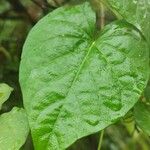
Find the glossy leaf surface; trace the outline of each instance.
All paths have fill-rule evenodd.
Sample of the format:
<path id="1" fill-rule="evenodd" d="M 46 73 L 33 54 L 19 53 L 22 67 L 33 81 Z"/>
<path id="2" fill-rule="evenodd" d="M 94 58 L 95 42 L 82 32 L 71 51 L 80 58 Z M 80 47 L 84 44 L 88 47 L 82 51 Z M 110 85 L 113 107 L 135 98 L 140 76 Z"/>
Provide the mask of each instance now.
<path id="1" fill-rule="evenodd" d="M 60 8 L 43 18 L 31 31 L 25 43 L 23 51 L 20 69 L 20 81 L 23 93 L 24 103 L 29 117 L 29 121 L 33 138 L 35 149 L 40 150 L 44 148 L 46 150 L 62 150 L 66 148 L 78 139 L 82 137 L 99 131 L 113 123 L 126 114 L 134 105 L 137 101 L 146 85 L 148 78 L 148 74 L 149 54 L 147 44 L 138 31 L 132 26 L 126 22 L 118 21 L 106 26 L 95 41 L 93 37 L 95 29 L 95 16 L 88 3 L 74 7 L 68 7 Z"/>
<path id="2" fill-rule="evenodd" d="M 132 24 L 133 24 L 143 33 L 149 43 L 150 41 L 150 32 L 148 32 L 150 28 L 150 0 L 106 0 L 106 1 L 108 4 L 112 9 L 116 15 L 121 17 L 125 19 Z M 105 2 L 105 0 L 103 1 Z"/>

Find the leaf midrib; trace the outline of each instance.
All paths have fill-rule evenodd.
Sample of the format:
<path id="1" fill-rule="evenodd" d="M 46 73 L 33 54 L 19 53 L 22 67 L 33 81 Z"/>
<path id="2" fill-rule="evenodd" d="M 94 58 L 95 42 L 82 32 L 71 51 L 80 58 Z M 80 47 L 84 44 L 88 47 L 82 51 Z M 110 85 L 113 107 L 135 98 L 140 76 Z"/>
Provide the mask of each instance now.
<path id="1" fill-rule="evenodd" d="M 92 50 L 93 46 L 94 46 L 96 41 L 93 41 L 89 46 L 87 53 L 83 59 L 76 74 L 72 82 L 66 95 L 67 98 L 68 93 L 69 93 L 71 88 L 77 80 L 78 77 L 87 59 L 89 55 Z M 61 107 L 57 117 L 54 124 L 52 129 L 50 133 L 53 133 L 54 129 L 55 131 L 55 126 L 57 122 L 62 110 L 65 103 L 65 100 L 64 103 L 62 105 L 62 107 Z M 47 146 L 48 147 L 49 140 L 48 139 Z"/>
<path id="2" fill-rule="evenodd" d="M 89 49 L 82 62 L 81 61 L 81 65 L 80 65 L 78 70 L 71 85 L 72 86 L 76 81 L 81 71 L 83 66 L 84 66 L 84 64 L 86 61 L 92 49 L 95 44 L 95 40 L 94 43 L 93 41 L 89 47 Z"/>

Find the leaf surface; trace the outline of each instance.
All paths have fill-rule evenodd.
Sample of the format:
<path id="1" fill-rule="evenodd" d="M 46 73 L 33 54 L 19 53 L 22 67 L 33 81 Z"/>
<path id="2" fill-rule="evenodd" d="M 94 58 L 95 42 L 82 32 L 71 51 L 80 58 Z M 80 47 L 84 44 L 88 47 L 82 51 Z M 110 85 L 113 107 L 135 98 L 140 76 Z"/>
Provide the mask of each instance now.
<path id="1" fill-rule="evenodd" d="M 25 110 L 15 107 L 10 111 L 10 112 L 2 114 L 0 117 L 0 149 L 3 150 L 19 150 L 24 143 L 25 143 L 27 136 L 29 132 L 29 128 L 27 118 L 25 111 Z"/>
<path id="2" fill-rule="evenodd" d="M 150 136 L 150 105 L 146 104 L 142 102 L 138 102 L 135 106 L 134 108 L 134 112 L 135 120 L 138 125 L 143 131 L 145 133 L 149 136 Z"/>
<path id="3" fill-rule="evenodd" d="M 78 139 L 82 137 L 99 131 L 113 123 L 126 114 L 134 105 L 137 101 L 146 85 L 148 78 L 149 51 L 148 50 L 147 44 L 138 31 L 132 26 L 126 22 L 118 21 L 106 26 L 99 36 L 98 39 L 94 40 L 93 36 L 95 29 L 95 16 L 88 3 L 74 7 L 66 7 L 60 8 L 44 17 L 31 31 L 24 45 L 20 69 L 20 81 L 23 93 L 24 104 L 27 111 L 35 148 L 37 150 L 45 149 L 46 150 L 61 150 L 65 149 Z"/>
<path id="4" fill-rule="evenodd" d="M 108 4 L 112 9 L 116 15 L 127 20 L 129 22 L 137 27 L 143 33 L 149 43 L 150 41 L 150 32 L 148 32 L 150 28 L 150 0 L 106 0 L 106 1 Z M 103 1 L 105 2 L 105 0 Z"/>
<path id="5" fill-rule="evenodd" d="M 13 89 L 11 87 L 4 83 L 1 83 L 0 86 L 0 110 L 2 106 L 2 105 L 9 97 Z"/>

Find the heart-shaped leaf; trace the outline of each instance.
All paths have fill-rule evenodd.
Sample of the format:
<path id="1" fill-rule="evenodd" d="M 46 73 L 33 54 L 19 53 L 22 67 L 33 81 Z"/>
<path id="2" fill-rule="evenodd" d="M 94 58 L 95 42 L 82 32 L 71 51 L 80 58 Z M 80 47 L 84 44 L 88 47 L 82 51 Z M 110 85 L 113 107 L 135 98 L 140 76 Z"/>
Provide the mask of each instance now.
<path id="1" fill-rule="evenodd" d="M 82 137 L 99 131 L 113 123 L 126 114 L 134 105 L 137 101 L 146 85 L 148 78 L 149 51 L 147 44 L 139 32 L 131 25 L 123 21 L 118 21 L 106 26 L 97 39 L 94 39 L 95 23 L 95 16 L 88 3 L 74 7 L 66 7 L 60 8 L 44 17 L 31 31 L 24 45 L 20 70 L 20 81 L 23 93 L 24 104 L 27 111 L 35 148 L 37 150 L 45 149 L 46 150 L 62 150 L 66 148 L 78 139 Z"/>

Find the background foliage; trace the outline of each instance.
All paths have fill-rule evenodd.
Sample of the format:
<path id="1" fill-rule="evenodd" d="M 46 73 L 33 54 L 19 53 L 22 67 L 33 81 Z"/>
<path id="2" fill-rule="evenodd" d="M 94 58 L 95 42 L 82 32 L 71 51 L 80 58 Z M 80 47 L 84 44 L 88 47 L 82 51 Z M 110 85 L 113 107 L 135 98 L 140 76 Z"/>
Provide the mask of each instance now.
<path id="1" fill-rule="evenodd" d="M 1 114 L 9 111 L 15 106 L 22 107 L 23 105 L 22 97 L 19 84 L 18 77 L 20 58 L 24 41 L 27 35 L 30 30 L 38 20 L 49 12 L 63 5 L 73 5 L 82 1 L 80 0 L 24 0 L 26 1 L 20 0 L 1 0 L 0 3 L 0 83 L 4 82 L 11 86 L 14 90 L 11 95 L 8 101 L 5 102 L 0 112 Z M 102 149 L 111 150 L 149 150 L 150 145 L 150 141 L 148 136 L 144 135 L 139 128 L 135 124 L 135 120 L 132 114 L 133 110 L 131 110 L 124 119 L 123 119 L 115 125 L 113 125 L 105 129 L 103 142 Z M 99 133 L 89 136 L 78 141 L 69 148 L 69 150 L 96 150 L 98 145 L 99 137 Z M 30 134 L 25 144 L 21 149 L 26 150 L 33 150 L 32 142 Z M 142 98 L 143 99 L 150 100 L 149 89 L 150 86 L 148 85 Z M 109 20 L 113 20 L 114 17 L 108 13 Z"/>

